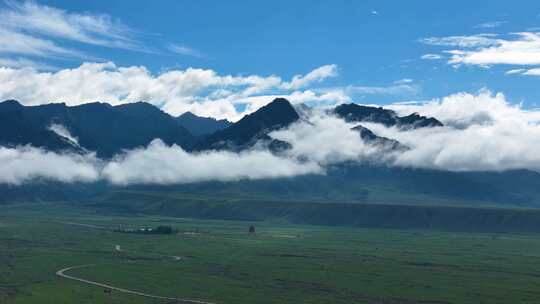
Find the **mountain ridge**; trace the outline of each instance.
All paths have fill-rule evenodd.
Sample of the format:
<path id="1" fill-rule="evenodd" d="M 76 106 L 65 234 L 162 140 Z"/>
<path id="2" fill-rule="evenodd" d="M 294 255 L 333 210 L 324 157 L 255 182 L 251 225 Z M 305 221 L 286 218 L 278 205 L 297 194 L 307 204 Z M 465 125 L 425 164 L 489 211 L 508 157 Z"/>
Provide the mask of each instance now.
<path id="1" fill-rule="evenodd" d="M 229 120 L 223 119 L 219 120 L 211 117 L 204 117 L 198 116 L 189 111 L 176 117 L 176 119 L 180 125 L 186 129 L 195 136 L 200 136 L 207 135 L 226 128 L 232 124 Z"/>
<path id="2" fill-rule="evenodd" d="M 333 109 L 333 113 L 349 122 L 369 122 L 380 123 L 388 127 L 393 127 L 395 126 L 403 129 L 431 127 L 440 127 L 444 124 L 435 118 L 422 116 L 417 113 L 414 113 L 407 116 L 399 116 L 393 110 L 385 109 L 381 107 L 376 107 L 360 105 L 353 103 L 342 104 Z"/>
<path id="3" fill-rule="evenodd" d="M 239 151 L 253 146 L 259 141 L 265 142 L 268 146 L 277 144 L 267 135 L 272 131 L 287 127 L 301 118 L 289 101 L 283 98 L 276 98 L 273 101 L 254 112 L 245 116 L 237 122 L 227 128 L 215 132 L 204 138 L 195 148 L 199 150 L 228 150 Z"/>

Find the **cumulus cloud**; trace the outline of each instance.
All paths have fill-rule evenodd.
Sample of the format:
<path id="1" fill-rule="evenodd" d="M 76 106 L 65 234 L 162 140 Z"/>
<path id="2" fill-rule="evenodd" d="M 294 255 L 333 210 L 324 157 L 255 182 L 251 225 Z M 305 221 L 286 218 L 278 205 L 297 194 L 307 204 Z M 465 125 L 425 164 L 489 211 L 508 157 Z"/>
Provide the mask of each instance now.
<path id="1" fill-rule="evenodd" d="M 399 154 L 392 164 L 396 165 L 456 171 L 496 171 L 512 169 L 528 169 L 540 171 L 540 111 L 534 110 L 526 110 L 517 105 L 512 105 L 508 102 L 503 94 L 493 94 L 486 89 L 476 94 L 460 93 L 419 105 L 395 105 L 391 107 L 403 115 L 413 112 L 438 117 L 447 127 L 410 130 L 405 131 L 373 124 L 368 125 L 377 133 L 400 141 L 412 149 Z"/>
<path id="2" fill-rule="evenodd" d="M 454 171 L 500 171 L 512 169 L 527 169 L 540 171 L 540 111 L 523 109 L 520 105 L 512 105 L 501 92 L 495 94 L 487 90 L 482 90 L 476 94 L 459 93 L 424 103 L 400 103 L 386 106 L 401 115 L 415 113 L 440 119 L 446 127 L 410 129 L 389 128 L 376 123 L 361 123 L 378 135 L 397 140 L 410 149 L 389 152 L 382 147 L 363 142 L 356 132 L 350 129 L 357 124 L 349 123 L 320 111 L 315 111 L 308 121 L 301 121 L 287 129 L 273 132 L 271 136 L 292 143 L 293 147 L 288 153 L 288 157 L 306 159 L 316 162 L 324 167 L 342 162 L 350 161 L 383 163 L 392 166 L 419 168 Z"/>
<path id="3" fill-rule="evenodd" d="M 455 47 L 457 48 L 444 50 L 444 53 L 451 54 L 447 62 L 457 67 L 461 65 L 471 65 L 484 67 L 488 67 L 494 65 L 515 65 L 519 66 L 528 65 L 540 65 L 540 33 L 536 32 L 521 32 L 517 33 L 510 33 L 508 38 L 503 38 L 495 34 L 482 34 L 466 36 L 432 37 L 418 40 L 425 44 L 437 46 Z M 512 74 L 535 75 L 534 69 L 514 69 L 506 74 Z M 436 58 L 430 56 L 424 58 L 425 54 L 422 58 L 427 59 Z"/>
<path id="4" fill-rule="evenodd" d="M 255 103 L 243 110 L 235 107 L 240 104 L 245 104 L 273 95 L 301 97 L 306 101 L 310 98 L 314 101 L 333 98 L 344 99 L 343 95 L 329 92 L 297 91 L 293 89 L 319 82 L 335 73 L 336 65 L 328 65 L 317 68 L 303 76 L 298 75 L 288 82 L 275 75 L 264 76 L 254 75 L 239 76 L 221 75 L 210 69 L 188 68 L 184 70 L 170 70 L 155 75 L 142 66 L 117 67 L 112 61 L 105 63 L 85 63 L 74 69 L 64 69 L 54 72 L 40 72 L 33 69 L 0 67 L 0 100 L 15 99 L 26 105 L 37 105 L 55 101 L 73 105 L 96 101 L 106 102 L 114 105 L 139 101 L 147 101 L 161 108 L 170 114 L 176 116 L 188 111 L 204 116 L 210 116 L 220 119 L 236 120 L 263 104 Z M 268 103 L 271 99 L 264 98 Z"/>
<path id="5" fill-rule="evenodd" d="M 379 148 L 364 142 L 357 131 L 351 129 L 359 124 L 348 123 L 343 120 L 332 115 L 328 115 L 325 111 L 314 109 L 313 116 L 310 117 L 308 121 L 303 120 L 290 126 L 289 128 L 272 132 L 270 135 L 274 138 L 292 143 L 292 149 L 287 152 L 287 156 L 296 159 L 301 159 L 313 161 L 323 166 L 331 165 L 347 161 L 371 161 L 377 155 L 379 159 L 383 156 L 378 154 Z"/>

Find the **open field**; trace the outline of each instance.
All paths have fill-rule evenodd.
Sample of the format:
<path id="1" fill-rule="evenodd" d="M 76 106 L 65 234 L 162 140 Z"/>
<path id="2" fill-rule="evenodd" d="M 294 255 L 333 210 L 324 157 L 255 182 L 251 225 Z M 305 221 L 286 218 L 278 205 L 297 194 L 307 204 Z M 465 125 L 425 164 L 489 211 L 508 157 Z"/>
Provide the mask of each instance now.
<path id="1" fill-rule="evenodd" d="M 459 233 L 416 230 L 369 229 L 294 225 L 276 222 L 257 222 L 197 220 L 151 216 L 120 217 L 102 215 L 60 204 L 38 205 L 13 205 L 0 207 L 0 303 L 170 303 L 175 301 L 150 298 L 118 291 L 105 292 L 105 288 L 57 276 L 56 271 L 73 266 L 90 265 L 65 271 L 67 275 L 137 292 L 166 297 L 200 300 L 215 303 L 505 303 L 540 303 L 540 234 Z M 150 235 L 113 232 L 116 228 L 154 227 L 160 225 L 169 225 L 179 230 L 177 235 Z M 252 223 L 257 229 L 256 235 L 248 235 L 247 230 Z"/>

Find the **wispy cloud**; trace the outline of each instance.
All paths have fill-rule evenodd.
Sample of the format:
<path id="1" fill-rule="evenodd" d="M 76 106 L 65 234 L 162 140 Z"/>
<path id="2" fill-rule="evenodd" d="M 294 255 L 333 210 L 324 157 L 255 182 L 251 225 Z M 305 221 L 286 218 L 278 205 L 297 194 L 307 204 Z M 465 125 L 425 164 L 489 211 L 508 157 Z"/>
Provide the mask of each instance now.
<path id="1" fill-rule="evenodd" d="M 42 62 L 38 62 L 36 58 L 42 61 L 48 59 L 77 60 L 101 60 L 81 50 L 78 44 L 86 45 L 96 45 L 105 47 L 147 52 L 152 51 L 134 38 L 136 32 L 118 20 L 104 14 L 76 13 L 44 5 L 31 1 L 13 1 L 9 0 L 4 2 L 0 9 L 0 60 L 0 66 L 21 67 L 28 63 L 27 67 L 43 70 L 50 70 L 52 65 Z M 66 41 L 76 42 L 76 43 L 66 47 Z"/>
<path id="2" fill-rule="evenodd" d="M 336 77 L 338 74 L 338 67 L 334 63 L 329 65 L 324 65 L 318 68 L 317 68 L 305 75 L 295 75 L 291 81 L 282 85 L 285 89 L 296 89 L 307 86 L 315 82 L 320 82 L 330 77 Z"/>
<path id="3" fill-rule="evenodd" d="M 204 58 L 207 56 L 201 52 L 200 51 L 190 47 L 183 45 L 173 44 L 169 44 L 168 46 L 168 50 L 176 54 L 194 57 L 199 58 Z"/>
<path id="4" fill-rule="evenodd" d="M 345 87 L 345 91 L 347 95 L 392 95 L 414 95 L 418 94 L 421 90 L 420 86 L 416 85 L 411 81 L 406 81 L 411 79 L 401 80 L 395 82 L 391 85 L 387 86 L 361 86 L 353 85 Z"/>
<path id="5" fill-rule="evenodd" d="M 437 54 L 433 54 L 429 53 L 430 54 L 425 54 L 421 56 L 421 59 L 428 60 L 438 60 L 443 58 L 442 56 Z"/>
<path id="6" fill-rule="evenodd" d="M 478 66 L 488 68 L 495 65 L 533 66 L 540 65 L 540 33 L 532 32 L 520 32 L 518 33 L 511 33 L 504 38 L 499 35 L 491 34 L 483 34 L 466 36 L 433 37 L 420 39 L 420 43 L 436 46 L 455 47 L 452 49 L 446 49 L 441 52 L 449 54 L 448 63 L 456 67 L 464 65 Z M 532 69 L 514 68 L 505 73 L 510 74 L 536 75 L 535 67 Z M 427 54 L 421 57 L 424 59 L 437 59 L 438 54 Z"/>
<path id="7" fill-rule="evenodd" d="M 23 33 L 0 28 L 0 35 L 3 39 L 0 39 L 0 54 L 15 54 L 38 57 L 51 58 L 80 58 L 85 57 L 84 53 L 76 50 L 60 46 L 53 41 L 29 35 Z"/>
<path id="8" fill-rule="evenodd" d="M 493 38 L 497 35 L 491 34 L 477 34 L 479 35 L 463 36 L 434 37 L 423 38 L 419 39 L 419 42 L 429 45 L 438 46 L 447 46 L 467 48 L 483 47 L 495 45 L 499 42 Z"/>
<path id="9" fill-rule="evenodd" d="M 140 50 L 141 46 L 132 37 L 133 31 L 129 27 L 107 15 L 87 14 L 72 13 L 67 11 L 29 1 L 18 2 L 12 1 L 6 1 L 7 7 L 0 12 L 0 26 L 5 29 L 32 34 L 41 34 L 47 36 L 71 40 L 83 43 L 103 46 L 107 47 Z"/>
<path id="10" fill-rule="evenodd" d="M 504 73 L 508 75 L 519 74 L 523 74 L 521 73 L 528 71 L 525 69 L 511 69 L 513 70 L 508 70 L 508 71 Z"/>
<path id="11" fill-rule="evenodd" d="M 532 68 L 534 69 L 530 69 L 523 73 L 523 75 L 540 76 L 540 68 Z"/>
<path id="12" fill-rule="evenodd" d="M 14 68 L 18 69 L 27 68 L 44 71 L 50 71 L 57 70 L 57 67 L 50 65 L 45 63 L 39 62 L 25 58 L 15 58 L 3 57 L 5 58 L 0 57 L 0 66 Z"/>
<path id="13" fill-rule="evenodd" d="M 491 22 L 487 22 L 481 23 L 475 26 L 475 28 L 496 28 L 501 26 L 509 22 L 507 21 L 489 21 Z"/>
<path id="14" fill-rule="evenodd" d="M 414 80 L 409 78 L 404 78 L 396 81 L 394 81 L 394 84 L 409 84 L 414 82 Z"/>

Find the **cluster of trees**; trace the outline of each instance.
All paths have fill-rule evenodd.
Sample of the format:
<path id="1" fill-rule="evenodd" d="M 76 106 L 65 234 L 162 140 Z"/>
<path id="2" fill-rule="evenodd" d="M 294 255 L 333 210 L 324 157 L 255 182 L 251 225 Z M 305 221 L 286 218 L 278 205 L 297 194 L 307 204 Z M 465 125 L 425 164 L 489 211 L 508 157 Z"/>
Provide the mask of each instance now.
<path id="1" fill-rule="evenodd" d="M 155 228 L 150 228 L 130 229 L 118 229 L 114 231 L 118 232 L 128 233 L 145 234 L 174 234 L 178 233 L 178 230 L 170 226 L 161 225 Z"/>

